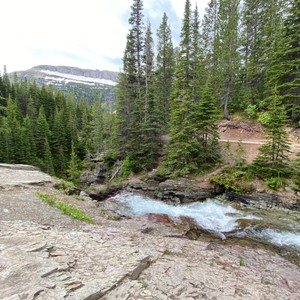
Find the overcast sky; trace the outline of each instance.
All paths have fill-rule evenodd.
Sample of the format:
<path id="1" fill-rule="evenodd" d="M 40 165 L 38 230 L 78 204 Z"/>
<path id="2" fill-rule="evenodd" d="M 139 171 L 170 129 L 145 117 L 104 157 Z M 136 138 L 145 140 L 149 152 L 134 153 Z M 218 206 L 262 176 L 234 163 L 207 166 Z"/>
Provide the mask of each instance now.
<path id="1" fill-rule="evenodd" d="M 71 66 L 92 69 L 119 71 L 122 65 L 122 58 L 129 26 L 128 21 L 133 0 L 1 0 L 1 34 L 0 57 L 0 69 L 3 74 L 3 66 L 6 65 L 8 72 L 23 70 L 42 64 Z M 161 21 L 163 13 L 166 12 L 175 38 L 173 42 L 177 44 L 182 22 L 185 0 L 144 0 L 144 22 L 150 21 L 154 36 Z M 209 0 L 191 0 L 193 10 L 197 2 L 201 17 Z"/>

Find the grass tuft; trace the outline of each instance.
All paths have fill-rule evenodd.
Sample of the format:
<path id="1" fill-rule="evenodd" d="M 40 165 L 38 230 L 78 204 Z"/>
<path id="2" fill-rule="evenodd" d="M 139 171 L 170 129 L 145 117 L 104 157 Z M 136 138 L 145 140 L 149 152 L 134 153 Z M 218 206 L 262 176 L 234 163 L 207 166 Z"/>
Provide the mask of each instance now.
<path id="1" fill-rule="evenodd" d="M 81 210 L 68 203 L 67 201 L 57 201 L 57 198 L 54 196 L 49 196 L 49 195 L 38 192 L 35 194 L 44 202 L 53 207 L 57 208 L 61 210 L 63 214 L 65 214 L 75 219 L 89 223 L 94 223 L 93 219 L 87 215 Z"/>

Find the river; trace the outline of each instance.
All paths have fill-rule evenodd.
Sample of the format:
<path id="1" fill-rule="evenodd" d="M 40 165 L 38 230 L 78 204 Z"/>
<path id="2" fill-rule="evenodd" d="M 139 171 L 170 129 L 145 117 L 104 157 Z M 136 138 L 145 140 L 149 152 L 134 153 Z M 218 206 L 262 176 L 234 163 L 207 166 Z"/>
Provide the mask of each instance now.
<path id="1" fill-rule="evenodd" d="M 281 209 L 271 209 L 243 208 L 226 201 L 221 197 L 200 202 L 194 202 L 189 204 L 175 205 L 170 204 L 137 194 L 123 192 L 105 201 L 105 207 L 123 215 L 130 217 L 141 216 L 147 214 L 165 214 L 178 223 L 181 217 L 187 217 L 193 220 L 201 230 L 205 231 L 222 240 L 234 240 L 237 242 L 248 241 L 252 241 L 253 246 L 266 245 L 282 255 L 292 259 L 299 265 L 300 263 L 300 213 Z"/>

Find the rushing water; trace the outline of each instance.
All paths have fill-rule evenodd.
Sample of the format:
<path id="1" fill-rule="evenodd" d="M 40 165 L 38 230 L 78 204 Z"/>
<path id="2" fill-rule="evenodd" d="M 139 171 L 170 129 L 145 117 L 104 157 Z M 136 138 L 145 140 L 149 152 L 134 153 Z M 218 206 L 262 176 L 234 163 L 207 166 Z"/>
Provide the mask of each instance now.
<path id="1" fill-rule="evenodd" d="M 140 216 L 150 213 L 165 214 L 172 218 L 178 218 L 183 216 L 192 218 L 199 227 L 224 239 L 231 237 L 238 238 L 247 238 L 286 249 L 291 249 L 300 256 L 300 214 L 296 212 L 291 212 L 283 210 L 262 210 L 251 208 L 245 209 L 234 207 L 227 202 L 220 199 L 209 199 L 203 202 L 196 202 L 188 204 L 178 205 L 172 205 L 143 196 L 130 193 L 122 193 L 106 201 L 107 207 L 123 215 L 132 216 Z"/>

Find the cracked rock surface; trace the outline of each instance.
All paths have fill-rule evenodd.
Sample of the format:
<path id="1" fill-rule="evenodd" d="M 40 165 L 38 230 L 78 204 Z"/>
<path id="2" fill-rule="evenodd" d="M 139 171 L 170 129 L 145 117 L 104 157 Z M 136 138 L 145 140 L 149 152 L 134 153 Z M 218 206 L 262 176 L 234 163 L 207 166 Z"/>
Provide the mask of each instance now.
<path id="1" fill-rule="evenodd" d="M 153 230 L 148 232 L 143 229 L 149 225 L 137 220 L 111 221 L 104 217 L 102 211 L 90 200 L 72 200 L 94 218 L 95 224 L 86 224 L 69 218 L 56 209 L 45 204 L 35 196 L 36 191 L 59 193 L 52 188 L 53 180 L 47 175 L 32 169 L 17 169 L 2 167 L 0 169 L 0 178 L 7 178 L 0 191 L 0 299 L 12 300 L 19 299 L 74 299 L 79 300 L 110 299 L 155 299 L 159 300 L 170 299 L 285 299 L 298 300 L 300 293 L 300 268 L 270 251 L 238 245 L 227 245 L 207 239 L 193 241 L 183 238 L 167 224 L 151 224 Z M 245 266 L 239 265 L 242 257 Z M 14 177 L 21 173 L 23 179 Z M 31 184 L 35 181 L 43 184 Z M 9 175 L 13 179 L 10 184 Z"/>

